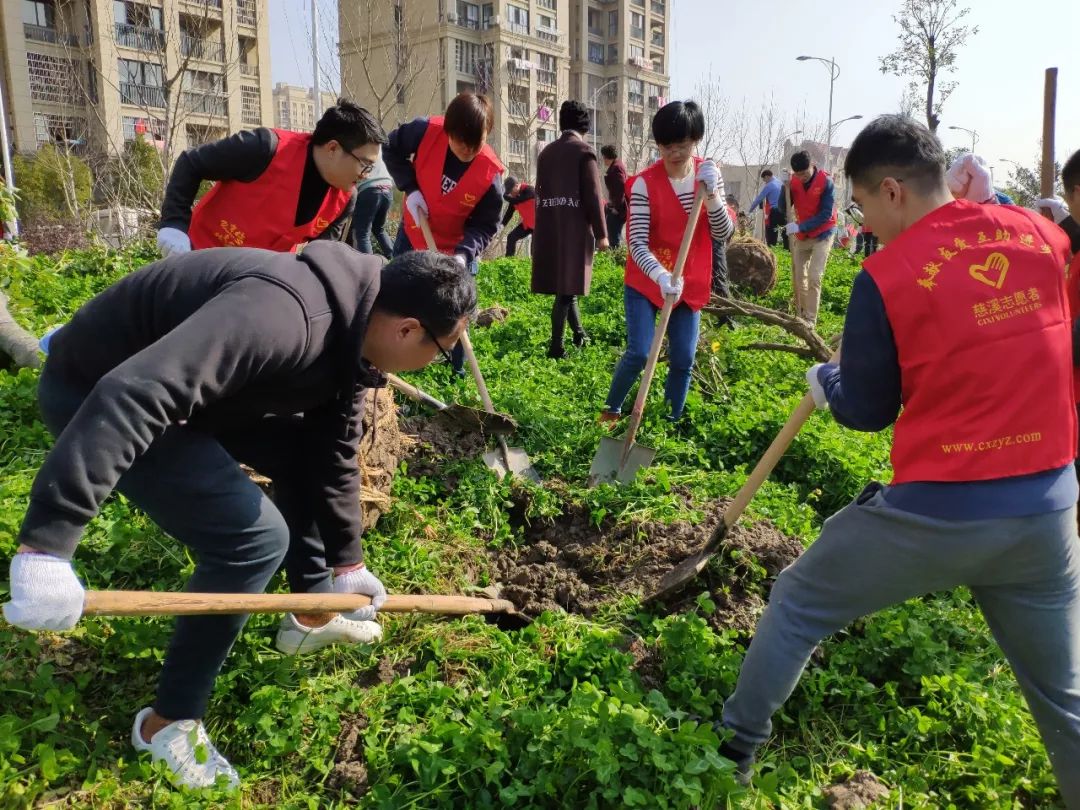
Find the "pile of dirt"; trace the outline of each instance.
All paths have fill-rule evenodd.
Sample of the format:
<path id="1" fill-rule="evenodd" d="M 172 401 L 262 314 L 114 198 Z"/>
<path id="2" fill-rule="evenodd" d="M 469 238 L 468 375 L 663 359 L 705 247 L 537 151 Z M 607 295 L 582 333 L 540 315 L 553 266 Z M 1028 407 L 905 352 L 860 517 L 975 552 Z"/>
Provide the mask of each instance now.
<path id="1" fill-rule="evenodd" d="M 487 449 L 488 442 L 480 430 L 463 430 L 459 424 L 439 413 L 418 415 L 402 420 L 401 435 L 410 442 L 405 449 L 401 457 L 408 462 L 409 475 L 441 475 L 440 466 L 443 462 L 478 457 Z"/>
<path id="2" fill-rule="evenodd" d="M 871 771 L 859 770 L 847 779 L 823 789 L 823 795 L 828 803 L 829 810 L 860 810 L 874 805 L 877 801 L 888 798 L 890 791 Z"/>
<path id="3" fill-rule="evenodd" d="M 647 522 L 615 523 L 607 520 L 598 529 L 585 507 L 570 507 L 555 522 L 537 523 L 525 529 L 525 544 L 513 549 L 493 551 L 493 565 L 501 594 L 529 616 L 554 608 L 589 616 L 604 604 L 628 594 L 648 592 L 665 573 L 701 548 L 722 516 L 725 501 L 711 507 L 701 523 L 681 521 L 670 524 Z M 799 540 L 785 536 L 767 521 L 736 526 L 728 535 L 718 556 L 724 561 L 719 571 L 709 569 L 666 604 L 674 612 L 691 606 L 703 590 L 708 590 L 719 608 L 709 621 L 718 628 L 752 629 L 765 601 L 753 570 L 755 563 L 765 569 L 770 580 L 802 552 Z"/>
<path id="4" fill-rule="evenodd" d="M 475 324 L 479 327 L 489 327 L 495 323 L 500 323 L 506 320 L 509 314 L 509 310 L 504 307 L 496 305 L 479 311 L 475 319 Z"/>
<path id="5" fill-rule="evenodd" d="M 737 286 L 746 289 L 759 297 L 775 287 L 777 264 L 775 256 L 765 243 L 750 237 L 742 238 L 736 237 L 727 247 L 726 254 L 730 281 Z"/>
<path id="6" fill-rule="evenodd" d="M 369 784 L 364 754 L 363 731 L 368 727 L 368 720 L 363 714 L 355 714 L 341 717 L 341 730 L 338 738 L 335 762 L 327 781 L 330 788 L 344 791 L 359 799 L 368 792 Z"/>

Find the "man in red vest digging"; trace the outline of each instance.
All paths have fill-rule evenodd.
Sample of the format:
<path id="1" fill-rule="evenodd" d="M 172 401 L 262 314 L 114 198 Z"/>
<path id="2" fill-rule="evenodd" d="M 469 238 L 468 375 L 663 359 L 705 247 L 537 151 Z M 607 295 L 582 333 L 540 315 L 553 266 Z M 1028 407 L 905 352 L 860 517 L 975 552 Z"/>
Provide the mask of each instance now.
<path id="1" fill-rule="evenodd" d="M 536 213 L 536 192 L 534 187 L 524 182 L 520 182 L 508 175 L 504 183 L 505 192 L 504 198 L 508 204 L 501 224 L 502 228 L 508 225 L 515 212 L 520 216 L 520 223 L 508 234 L 506 246 L 506 256 L 511 257 L 516 255 L 516 249 L 519 241 L 532 234 L 535 227 Z"/>
<path id="2" fill-rule="evenodd" d="M 295 251 L 300 244 L 316 239 L 341 239 L 352 217 L 356 183 L 371 171 L 387 138 L 380 124 L 368 111 L 343 99 L 324 113 L 312 134 L 265 128 L 243 131 L 224 139 L 185 151 L 175 164 L 166 189 L 157 241 L 164 255 L 205 248 L 227 246 L 263 248 L 281 252 Z M 213 180 L 216 184 L 192 207 L 201 181 Z"/>
<path id="3" fill-rule="evenodd" d="M 815 402 L 852 430 L 879 431 L 894 423 L 892 484 L 872 483 L 849 505 L 826 521 L 818 539 L 777 578 L 721 721 L 729 736 L 721 751 L 748 781 L 755 750 L 771 736 L 771 717 L 792 693 L 815 645 L 859 617 L 931 592 L 967 585 L 1013 669 L 1039 729 L 1066 806 L 1080 809 L 1080 545 L 1076 524 L 1077 479 L 1073 468 L 1078 430 L 1072 388 L 1072 348 L 1063 274 L 1069 241 L 1054 223 L 1026 209 L 953 200 L 945 181 L 945 154 L 936 137 L 920 124 L 901 116 L 882 116 L 866 127 L 853 143 L 844 167 L 867 224 L 887 245 L 866 260 L 851 289 L 840 364 L 813 365 L 807 376 Z"/>
<path id="4" fill-rule="evenodd" d="M 795 211 L 795 221 L 786 225 L 786 232 L 791 237 L 792 271 L 796 314 L 812 324 L 816 323 L 820 300 L 822 279 L 833 242 L 837 218 L 834 203 L 834 186 L 830 175 L 811 163 L 809 154 L 804 150 L 791 155 L 790 163 L 793 173 L 790 183 L 791 201 Z"/>

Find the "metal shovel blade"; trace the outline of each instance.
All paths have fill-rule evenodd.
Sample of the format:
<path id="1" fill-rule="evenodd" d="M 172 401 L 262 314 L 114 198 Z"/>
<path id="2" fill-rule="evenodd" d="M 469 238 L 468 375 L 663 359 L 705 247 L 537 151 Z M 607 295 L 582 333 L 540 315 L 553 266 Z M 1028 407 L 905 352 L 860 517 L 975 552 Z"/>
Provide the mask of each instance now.
<path id="1" fill-rule="evenodd" d="M 643 467 L 650 466 L 655 456 L 655 449 L 636 443 L 632 445 L 625 464 L 621 464 L 625 440 L 608 437 L 602 437 L 590 469 L 589 486 L 617 481 L 624 484 L 630 483 L 635 479 L 637 471 Z"/>
<path id="2" fill-rule="evenodd" d="M 478 432 L 494 435 L 506 435 L 517 429 L 517 423 L 513 418 L 497 412 L 491 413 L 459 404 L 450 404 L 444 410 L 438 411 L 434 418 L 458 430 L 470 432 Z"/>
<path id="3" fill-rule="evenodd" d="M 540 483 L 541 479 L 533 467 L 527 454 L 522 448 L 508 447 L 506 455 L 509 462 L 509 470 L 501 449 L 484 452 L 483 459 L 487 467 L 495 471 L 501 480 L 508 474 L 520 476 L 536 483 Z"/>

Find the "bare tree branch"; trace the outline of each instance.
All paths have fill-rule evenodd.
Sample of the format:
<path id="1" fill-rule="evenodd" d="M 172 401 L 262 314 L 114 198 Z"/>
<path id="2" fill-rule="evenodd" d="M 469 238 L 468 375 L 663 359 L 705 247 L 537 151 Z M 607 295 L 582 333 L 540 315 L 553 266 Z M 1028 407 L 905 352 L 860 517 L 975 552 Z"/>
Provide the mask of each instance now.
<path id="1" fill-rule="evenodd" d="M 796 316 L 744 301 L 714 295 L 703 311 L 720 317 L 745 316 L 769 325 L 778 326 L 806 343 L 805 356 L 814 358 L 822 362 L 827 362 L 832 354 L 827 343 L 814 329 L 810 323 Z M 778 345 L 763 344 L 754 348 L 768 348 L 778 350 Z M 782 350 L 798 349 L 802 347 L 790 347 Z"/>

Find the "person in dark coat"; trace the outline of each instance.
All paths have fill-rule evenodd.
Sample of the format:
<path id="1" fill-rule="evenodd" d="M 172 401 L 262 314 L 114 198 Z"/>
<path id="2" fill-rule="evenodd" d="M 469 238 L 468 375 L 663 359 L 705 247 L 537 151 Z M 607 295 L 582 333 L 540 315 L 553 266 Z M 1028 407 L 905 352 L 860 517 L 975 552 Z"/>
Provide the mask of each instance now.
<path id="1" fill-rule="evenodd" d="M 563 338 L 566 321 L 569 317 L 574 344 L 580 347 L 586 340 L 576 303 L 576 296 L 587 294 L 591 280 L 591 270 L 594 245 L 604 250 L 609 246 L 605 221 L 597 156 L 584 137 L 590 130 L 589 110 L 579 101 L 564 101 L 559 112 L 560 137 L 540 153 L 537 167 L 535 236 L 532 241 L 532 293 L 555 295 L 552 313 L 552 335 L 547 356 L 557 359 L 564 356 Z"/>
<path id="2" fill-rule="evenodd" d="M 627 209 L 625 187 L 628 175 L 623 161 L 619 160 L 617 151 L 613 145 L 605 145 L 600 151 L 606 169 L 604 181 L 607 192 L 607 202 L 604 207 L 609 240 L 612 247 L 619 247 L 627 217 Z"/>

